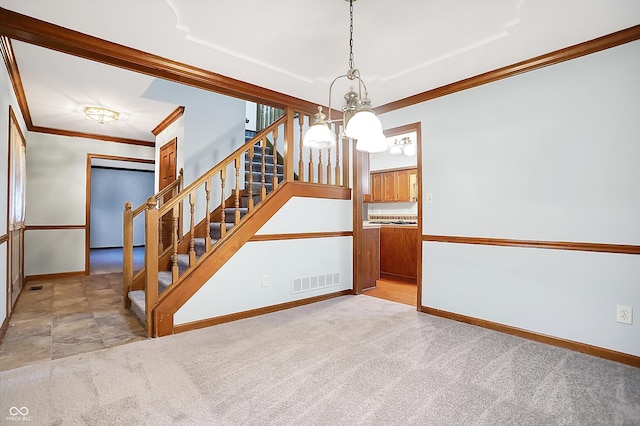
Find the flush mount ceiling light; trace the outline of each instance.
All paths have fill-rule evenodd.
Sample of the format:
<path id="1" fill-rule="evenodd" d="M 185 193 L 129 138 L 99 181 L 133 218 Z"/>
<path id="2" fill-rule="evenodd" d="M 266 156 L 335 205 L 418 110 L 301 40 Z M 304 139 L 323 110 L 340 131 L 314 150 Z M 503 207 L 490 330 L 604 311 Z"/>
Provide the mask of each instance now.
<path id="1" fill-rule="evenodd" d="M 409 137 L 404 137 L 399 141 L 395 139 L 391 148 L 390 149 L 390 154 L 399 154 L 403 153 L 408 156 L 416 155 L 416 146 L 413 142 Z"/>
<path id="2" fill-rule="evenodd" d="M 116 124 L 119 118 L 119 113 L 115 111 L 106 108 L 100 107 L 87 107 L 84 109 L 85 119 L 89 120 L 93 120 L 101 124 Z"/>
<path id="3" fill-rule="evenodd" d="M 314 117 L 312 125 L 305 134 L 303 138 L 303 145 L 312 148 L 328 148 L 336 145 L 336 138 L 334 133 L 328 126 L 334 121 L 342 121 L 344 125 L 344 136 L 357 140 L 356 149 L 370 153 L 382 152 L 387 149 L 386 139 L 383 133 L 381 123 L 372 110 L 365 82 L 361 79 L 359 70 L 355 68 L 353 49 L 353 4 L 355 0 L 347 0 L 350 6 L 350 29 L 348 70 L 346 74 L 336 77 L 331 83 L 329 91 L 329 117 L 322 113 L 322 108 L 318 106 L 318 112 Z M 357 93 L 353 88 L 345 95 L 346 105 L 343 109 L 343 119 L 331 120 L 331 105 L 332 89 L 335 82 L 342 78 L 346 78 L 352 81 L 357 79 L 358 87 Z M 364 88 L 364 96 L 361 94 Z"/>

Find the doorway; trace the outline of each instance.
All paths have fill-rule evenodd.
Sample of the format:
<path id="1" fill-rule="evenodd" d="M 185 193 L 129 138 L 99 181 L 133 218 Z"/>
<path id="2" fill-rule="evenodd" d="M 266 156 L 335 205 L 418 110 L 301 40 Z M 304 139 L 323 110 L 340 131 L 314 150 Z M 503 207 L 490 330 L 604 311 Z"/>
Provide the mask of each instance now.
<path id="1" fill-rule="evenodd" d="M 389 150 L 383 153 L 370 154 L 369 165 L 371 183 L 370 196 L 365 198 L 366 202 L 363 207 L 363 220 L 370 224 L 380 224 L 379 246 L 380 268 L 380 277 L 376 282 L 376 286 L 366 290 L 364 294 L 414 306 L 419 310 L 421 306 L 422 272 L 422 147 L 420 122 L 385 130 Z"/>
<path id="2" fill-rule="evenodd" d="M 135 208 L 146 201 L 154 192 L 154 161 L 131 158 L 89 154 L 87 162 L 87 196 L 86 273 L 91 275 L 122 272 L 123 252 L 122 253 L 123 217 L 124 203 L 129 200 Z M 134 222 L 134 269 L 141 269 L 144 257 L 144 216 L 139 216 Z"/>

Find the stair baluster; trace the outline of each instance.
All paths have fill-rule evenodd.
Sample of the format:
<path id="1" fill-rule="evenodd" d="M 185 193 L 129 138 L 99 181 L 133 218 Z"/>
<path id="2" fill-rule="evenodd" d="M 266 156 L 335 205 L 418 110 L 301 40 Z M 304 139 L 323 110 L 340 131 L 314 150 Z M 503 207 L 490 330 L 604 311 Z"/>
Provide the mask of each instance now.
<path id="1" fill-rule="evenodd" d="M 205 196 L 206 200 L 205 211 L 205 247 L 204 251 L 208 252 L 211 245 L 210 226 L 210 198 L 212 178 L 210 176 L 205 182 Z"/>
<path id="2" fill-rule="evenodd" d="M 226 168 L 223 167 L 220 171 L 221 187 L 221 204 L 222 208 L 221 210 L 220 233 L 220 239 L 224 238 L 226 234 L 226 226 L 225 222 L 226 218 L 226 214 L 224 209 L 225 201 L 225 188 L 226 172 Z"/>
<path id="3" fill-rule="evenodd" d="M 339 137 L 338 136 L 336 143 L 336 156 L 335 177 L 335 185 L 338 186 L 340 185 L 340 144 L 343 138 Z"/>
<path id="4" fill-rule="evenodd" d="M 302 182 L 304 181 L 304 172 L 303 149 L 303 141 L 304 119 L 305 115 L 300 112 L 298 116 L 299 136 L 299 151 L 298 174 L 298 180 Z"/>
<path id="5" fill-rule="evenodd" d="M 190 231 L 189 254 L 189 266 L 193 266 L 195 262 L 195 220 L 194 216 L 195 208 L 196 194 L 197 193 L 193 192 L 189 194 L 190 214 Z"/>
<path id="6" fill-rule="evenodd" d="M 331 185 L 332 175 L 331 170 L 332 172 L 331 159 L 331 148 L 328 148 L 327 153 L 327 163 L 328 161 L 327 168 L 327 172 L 326 170 L 327 176 L 327 180 L 326 184 L 329 185 Z"/>
<path id="7" fill-rule="evenodd" d="M 123 299 L 125 308 L 130 308 L 130 301 L 127 295 L 131 289 L 133 278 L 133 215 L 131 202 L 127 201 L 124 205 L 123 222 Z"/>
<path id="8" fill-rule="evenodd" d="M 253 169 L 252 164 L 253 166 L 254 152 L 254 144 L 249 149 L 249 167 L 248 200 L 248 208 L 250 213 L 254 207 L 253 190 Z"/>
<path id="9" fill-rule="evenodd" d="M 276 190 L 278 186 L 277 159 L 278 152 L 277 151 L 278 129 L 279 128 L 275 128 L 272 133 L 273 139 L 273 170 L 272 187 L 272 191 Z"/>
<path id="10" fill-rule="evenodd" d="M 309 158 L 308 171 L 308 175 L 307 182 L 312 183 L 314 182 L 314 175 L 313 154 L 313 149 L 309 148 Z"/>
<path id="11" fill-rule="evenodd" d="M 265 155 L 266 149 L 266 136 L 260 140 L 261 152 L 261 185 L 260 200 L 263 201 L 266 197 L 266 176 L 265 165 L 266 167 L 265 161 L 266 153 Z"/>
<path id="12" fill-rule="evenodd" d="M 179 276 L 178 255 L 178 229 L 179 209 L 180 203 L 172 208 L 172 220 L 171 224 L 172 228 L 171 238 L 172 248 L 172 282 L 176 283 Z"/>
<path id="13" fill-rule="evenodd" d="M 240 166 L 241 158 L 240 156 L 235 159 L 235 201 L 234 205 L 235 209 L 234 224 L 238 225 L 240 221 L 240 191 L 239 187 L 240 173 Z"/>
<path id="14" fill-rule="evenodd" d="M 318 165 L 318 183 L 323 183 L 323 173 L 324 169 L 322 163 L 322 149 L 319 149 L 318 152 L 319 152 Z"/>

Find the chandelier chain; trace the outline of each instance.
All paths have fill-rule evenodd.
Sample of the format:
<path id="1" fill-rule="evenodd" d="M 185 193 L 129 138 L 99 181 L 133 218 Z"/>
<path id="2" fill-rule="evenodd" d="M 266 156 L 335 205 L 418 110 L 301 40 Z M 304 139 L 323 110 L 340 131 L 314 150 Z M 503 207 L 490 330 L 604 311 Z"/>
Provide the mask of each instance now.
<path id="1" fill-rule="evenodd" d="M 350 46 L 349 65 L 349 69 L 350 71 L 356 68 L 355 67 L 355 66 L 353 50 L 353 0 L 350 0 Z"/>

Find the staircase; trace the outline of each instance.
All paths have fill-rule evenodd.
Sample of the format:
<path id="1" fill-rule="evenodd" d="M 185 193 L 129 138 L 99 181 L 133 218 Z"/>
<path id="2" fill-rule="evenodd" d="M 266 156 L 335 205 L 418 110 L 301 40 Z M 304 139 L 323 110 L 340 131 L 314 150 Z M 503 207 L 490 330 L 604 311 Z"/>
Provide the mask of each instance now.
<path id="1" fill-rule="evenodd" d="M 209 229 L 210 249 L 225 235 L 241 222 L 244 217 L 248 214 L 250 205 L 256 208 L 263 198 L 260 194 L 264 186 L 265 194 L 269 195 L 273 190 L 274 176 L 280 184 L 284 179 L 284 166 L 281 158 L 274 158 L 273 145 L 268 142 L 263 149 L 259 141 L 253 147 L 253 155 L 247 152 L 244 156 L 244 188 L 240 195 L 239 207 L 225 207 L 234 202 L 231 196 L 225 201 L 224 214 L 224 222 L 217 222 L 214 217 L 210 217 Z M 132 290 L 127 294 L 132 312 L 145 324 L 147 319 L 145 290 Z M 171 255 L 171 264 L 177 264 L 179 278 L 190 266 L 190 256 L 187 252 Z M 173 284 L 173 273 L 171 269 L 158 272 L 158 297 Z M 196 262 L 205 252 L 206 238 L 202 237 L 192 238 L 195 258 Z M 235 216 L 239 216 L 237 222 Z"/>
<path id="2" fill-rule="evenodd" d="M 350 199 L 349 176 L 349 145 L 340 139 L 337 146 L 329 149 L 310 149 L 302 145 L 303 133 L 313 121 L 313 113 L 286 108 L 283 116 L 256 134 L 246 134 L 248 141 L 184 188 L 181 180 L 175 182 L 133 210 L 131 203 L 126 203 L 123 215 L 123 298 L 125 307 L 133 311 L 145 326 L 149 338 L 175 333 L 174 316 L 243 245 L 248 242 L 273 215 L 293 197 Z M 133 272 L 133 248 L 134 220 L 144 214 L 145 266 L 141 271 Z M 334 133 L 340 133 L 339 124 L 332 123 Z"/>

